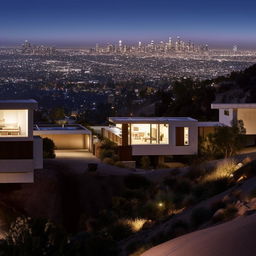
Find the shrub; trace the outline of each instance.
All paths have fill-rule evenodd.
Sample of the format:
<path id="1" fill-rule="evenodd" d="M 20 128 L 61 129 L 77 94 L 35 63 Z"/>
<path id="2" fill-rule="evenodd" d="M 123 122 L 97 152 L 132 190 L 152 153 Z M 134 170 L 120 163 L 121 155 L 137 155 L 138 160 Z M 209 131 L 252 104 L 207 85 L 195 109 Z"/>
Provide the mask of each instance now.
<path id="1" fill-rule="evenodd" d="M 250 198 L 255 198 L 256 196 L 256 188 L 254 189 L 250 192 Z"/>
<path id="2" fill-rule="evenodd" d="M 229 205 L 225 210 L 224 214 L 225 218 L 225 220 L 229 220 L 233 219 L 236 215 L 238 210 L 237 209 L 234 205 Z"/>
<path id="3" fill-rule="evenodd" d="M 180 178 L 174 187 L 174 192 L 180 194 L 178 193 L 183 194 L 187 194 L 191 192 L 192 185 L 190 181 L 188 179 L 184 179 Z"/>
<path id="4" fill-rule="evenodd" d="M 218 209 L 222 209 L 226 207 L 226 203 L 221 200 L 217 201 L 215 201 L 211 206 L 211 210 L 214 214 Z"/>
<path id="5" fill-rule="evenodd" d="M 193 226 L 196 228 L 198 227 L 209 220 L 210 220 L 210 219 L 212 215 L 210 211 L 211 210 L 205 209 L 207 208 L 199 207 L 201 208 L 196 208 L 192 213 L 190 218 Z"/>
<path id="6" fill-rule="evenodd" d="M 103 160 L 103 162 L 104 164 L 113 165 L 114 163 L 113 159 L 109 157 L 105 157 Z"/>
<path id="7" fill-rule="evenodd" d="M 187 222 L 180 220 L 179 220 L 173 224 L 170 229 L 166 232 L 166 236 L 168 240 L 185 234 L 189 231 L 189 226 Z"/>
<path id="8" fill-rule="evenodd" d="M 100 152 L 100 156 L 99 156 L 101 160 L 104 160 L 106 158 L 111 158 L 115 155 L 115 151 L 111 149 L 102 149 Z"/>
<path id="9" fill-rule="evenodd" d="M 108 230 L 110 234 L 113 238 L 115 241 L 119 241 L 128 237 L 133 234 L 133 232 L 131 226 L 127 223 L 123 221 L 121 223 L 121 221 L 111 226 Z"/>
<path id="10" fill-rule="evenodd" d="M 128 254 L 129 255 L 145 245 L 145 241 L 142 241 L 144 240 L 137 238 L 139 239 L 135 239 L 130 242 L 126 247 L 126 251 Z"/>
<path id="11" fill-rule="evenodd" d="M 96 172 L 98 167 L 98 164 L 96 163 L 88 163 L 88 169 L 86 169 L 90 172 Z"/>
<path id="12" fill-rule="evenodd" d="M 151 162 L 149 157 L 147 156 L 143 156 L 141 159 L 141 167 L 144 169 L 149 169 L 150 167 Z"/>
<path id="13" fill-rule="evenodd" d="M 125 186 L 129 189 L 146 189 L 150 187 L 151 183 L 148 179 L 143 176 L 134 174 L 130 174 L 132 175 L 129 175 L 124 178 L 124 182 Z"/>
<path id="14" fill-rule="evenodd" d="M 137 232 L 142 229 L 144 225 L 147 221 L 148 220 L 140 218 L 137 218 L 133 219 L 128 219 L 123 221 L 128 224 L 132 230 L 133 232 Z"/>
<path id="15" fill-rule="evenodd" d="M 203 178 L 203 182 L 212 181 L 229 178 L 232 178 L 234 173 L 239 167 L 235 161 L 234 159 L 227 159 L 225 160 L 220 162 L 217 166 L 215 170 L 209 174 L 205 175 Z"/>
<path id="16" fill-rule="evenodd" d="M 52 140 L 48 138 L 43 138 L 43 158 L 55 158 L 56 156 L 54 150 L 55 149 L 55 145 L 53 141 L 54 140 Z"/>
<path id="17" fill-rule="evenodd" d="M 120 168 L 125 168 L 125 166 L 121 161 L 117 161 L 116 163 L 115 161 L 115 166 L 119 167 Z"/>
<path id="18" fill-rule="evenodd" d="M 195 205 L 198 201 L 195 197 L 195 196 L 191 194 L 189 195 L 184 198 L 182 205 L 183 203 L 183 207 L 189 207 Z"/>

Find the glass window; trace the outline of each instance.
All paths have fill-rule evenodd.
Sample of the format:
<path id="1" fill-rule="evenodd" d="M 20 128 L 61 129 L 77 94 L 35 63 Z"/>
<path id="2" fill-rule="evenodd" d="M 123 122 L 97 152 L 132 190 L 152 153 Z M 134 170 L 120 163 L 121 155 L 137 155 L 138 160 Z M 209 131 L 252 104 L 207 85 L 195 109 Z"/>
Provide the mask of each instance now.
<path id="1" fill-rule="evenodd" d="M 167 124 L 160 124 L 159 127 L 159 144 L 169 144 L 169 125 Z"/>
<path id="2" fill-rule="evenodd" d="M 189 127 L 184 127 L 184 145 L 189 145 Z"/>
<path id="3" fill-rule="evenodd" d="M 129 134 L 131 134 L 131 143 L 132 145 L 139 144 L 168 144 L 169 142 L 169 125 L 167 124 L 131 124 Z"/>
<path id="4" fill-rule="evenodd" d="M 158 124 L 151 124 L 151 144 L 158 144 Z"/>
<path id="5" fill-rule="evenodd" d="M 176 127 L 176 146 L 188 146 L 190 142 L 189 141 L 189 127 Z"/>
<path id="6" fill-rule="evenodd" d="M 224 110 L 224 115 L 229 116 L 229 110 Z"/>
<path id="7" fill-rule="evenodd" d="M 0 137 L 27 137 L 28 135 L 28 110 L 0 110 Z"/>
<path id="8" fill-rule="evenodd" d="M 131 144 L 150 144 L 150 124 L 131 124 Z"/>

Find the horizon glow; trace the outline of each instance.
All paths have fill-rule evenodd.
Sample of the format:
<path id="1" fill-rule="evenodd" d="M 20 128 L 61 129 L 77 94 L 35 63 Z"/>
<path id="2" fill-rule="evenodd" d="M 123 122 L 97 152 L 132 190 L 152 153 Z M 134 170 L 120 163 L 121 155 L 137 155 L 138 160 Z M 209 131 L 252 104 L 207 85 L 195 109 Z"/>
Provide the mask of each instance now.
<path id="1" fill-rule="evenodd" d="M 123 42 L 134 43 L 139 41 L 146 42 L 151 40 L 160 41 L 167 41 L 169 36 L 175 38 L 179 36 L 185 40 L 191 40 L 197 43 L 207 43 L 211 47 L 231 47 L 235 44 L 242 48 L 256 48 L 256 33 L 254 33 L 256 22 L 256 16 L 253 12 L 256 8 L 256 2 L 247 0 L 243 1 L 232 0 L 220 1 L 192 1 L 184 0 L 180 3 L 164 0 L 153 2 L 144 0 L 124 2 L 114 0 L 106 1 L 100 0 L 96 2 L 77 0 L 55 0 L 51 1 L 29 0 L 25 2 L 15 0 L 1 3 L 0 16 L 0 45 L 20 45 L 25 39 L 35 43 L 42 43 L 60 46 L 80 46 L 93 45 L 97 43 L 113 43 L 121 39 Z"/>

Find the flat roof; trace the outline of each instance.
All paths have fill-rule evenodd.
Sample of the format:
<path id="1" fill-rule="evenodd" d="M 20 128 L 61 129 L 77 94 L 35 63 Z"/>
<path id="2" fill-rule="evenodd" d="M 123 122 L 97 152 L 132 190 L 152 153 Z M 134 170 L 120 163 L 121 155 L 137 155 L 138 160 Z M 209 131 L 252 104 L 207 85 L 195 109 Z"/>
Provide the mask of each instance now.
<path id="1" fill-rule="evenodd" d="M 35 124 L 34 127 L 34 135 L 61 134 L 92 134 L 92 132 L 88 129 L 83 126 L 78 124 L 72 125 L 63 125 L 39 124 Z"/>
<path id="2" fill-rule="evenodd" d="M 197 122 L 197 120 L 189 117 L 109 117 L 109 121 L 116 124 L 120 123 L 162 123 L 179 122 Z"/>
<path id="3" fill-rule="evenodd" d="M 121 137 L 122 135 L 122 130 L 120 128 L 113 126 L 109 126 L 111 127 L 105 127 L 104 129 L 108 131 L 109 131 L 117 136 Z"/>
<path id="4" fill-rule="evenodd" d="M 224 126 L 222 123 L 218 122 L 198 122 L 198 127 L 219 127 Z"/>
<path id="5" fill-rule="evenodd" d="M 0 100 L 0 109 L 37 109 L 38 106 L 38 102 L 36 100 L 32 99 L 23 99 L 13 100 L 9 99 L 11 100 Z"/>
<path id="6" fill-rule="evenodd" d="M 253 109 L 255 108 L 256 110 L 256 103 L 212 103 L 211 106 L 212 109 L 235 109 L 240 108 L 251 109 L 249 108 Z"/>

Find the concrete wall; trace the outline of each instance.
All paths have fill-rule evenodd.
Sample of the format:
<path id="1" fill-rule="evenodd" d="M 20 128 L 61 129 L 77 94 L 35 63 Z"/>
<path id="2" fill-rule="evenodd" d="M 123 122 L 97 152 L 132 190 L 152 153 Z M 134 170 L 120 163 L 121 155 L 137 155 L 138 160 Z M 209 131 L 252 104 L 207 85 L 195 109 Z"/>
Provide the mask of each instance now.
<path id="1" fill-rule="evenodd" d="M 33 183 L 34 181 L 34 172 L 28 172 L 24 173 L 0 173 L 0 183 Z"/>
<path id="2" fill-rule="evenodd" d="M 59 149 L 89 149 L 90 141 L 90 137 L 89 135 L 79 134 L 57 134 L 51 135 L 53 134 L 49 134 L 45 135 L 39 135 L 43 138 L 47 138 L 46 137 L 53 140 L 58 150 Z"/>
<path id="3" fill-rule="evenodd" d="M 219 109 L 219 122 L 226 125 L 226 126 L 230 126 L 232 125 L 232 121 L 235 120 L 236 120 L 237 116 L 237 110 L 235 109 Z M 226 115 L 224 114 L 226 110 L 229 111 L 229 115 Z"/>
<path id="4" fill-rule="evenodd" d="M 0 173 L 7 172 L 31 172 L 34 170 L 34 166 L 33 159 L 18 159 L 2 160 L 1 158 L 0 163 Z"/>
<path id="5" fill-rule="evenodd" d="M 34 136 L 33 152 L 34 162 L 34 169 L 42 169 L 43 167 L 43 147 L 42 138 L 38 136 Z"/>
<path id="6" fill-rule="evenodd" d="M 255 135 L 256 133 L 256 109 L 238 109 L 237 119 L 239 120 L 243 120 L 245 129 L 246 129 L 246 134 L 249 135 Z"/>
<path id="7" fill-rule="evenodd" d="M 198 153 L 198 122 L 184 122 L 180 121 L 178 122 L 173 122 L 169 124 L 169 144 L 163 145 L 132 145 L 132 155 L 134 156 L 145 155 L 194 155 Z M 187 146 L 176 146 L 176 127 L 189 127 L 189 145 Z"/>

